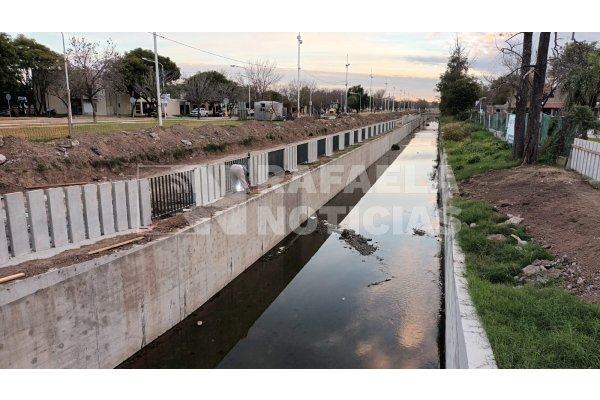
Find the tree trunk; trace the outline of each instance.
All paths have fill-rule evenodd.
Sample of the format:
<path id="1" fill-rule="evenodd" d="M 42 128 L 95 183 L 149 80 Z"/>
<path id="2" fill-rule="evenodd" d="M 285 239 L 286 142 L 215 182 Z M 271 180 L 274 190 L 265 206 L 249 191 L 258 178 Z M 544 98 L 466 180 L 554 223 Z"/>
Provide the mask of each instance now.
<path id="1" fill-rule="evenodd" d="M 527 105 L 529 90 L 529 77 L 526 75 L 530 68 L 532 48 L 532 32 L 524 32 L 522 56 L 519 85 L 517 90 L 516 113 L 514 131 L 513 151 L 512 155 L 514 160 L 523 158 L 525 131 L 525 122 Z"/>
<path id="2" fill-rule="evenodd" d="M 96 113 L 96 103 L 92 101 L 92 105 L 93 117 L 93 122 L 95 123 L 97 122 Z"/>
<path id="3" fill-rule="evenodd" d="M 530 108 L 527 132 L 524 149 L 523 164 L 529 164 L 534 163 L 537 159 L 537 155 L 540 132 L 540 124 L 543 101 L 543 96 L 547 65 L 547 60 L 550 38 L 550 32 L 540 32 L 537 57 L 530 100 Z"/>

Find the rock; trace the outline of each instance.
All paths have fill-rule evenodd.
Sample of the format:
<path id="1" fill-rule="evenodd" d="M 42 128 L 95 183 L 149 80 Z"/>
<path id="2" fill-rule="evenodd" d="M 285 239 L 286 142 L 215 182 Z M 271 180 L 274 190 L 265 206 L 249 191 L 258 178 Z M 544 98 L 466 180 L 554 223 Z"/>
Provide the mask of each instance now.
<path id="1" fill-rule="evenodd" d="M 150 130 L 149 135 L 152 139 L 157 140 L 159 139 L 159 135 L 156 133 L 151 131 Z"/>
<path id="2" fill-rule="evenodd" d="M 59 146 L 55 146 L 57 147 L 55 148 L 61 152 L 65 153 L 67 152 L 67 148 Z"/>
<path id="3" fill-rule="evenodd" d="M 197 326 L 202 326 L 203 322 L 204 321 L 197 321 Z"/>
<path id="4" fill-rule="evenodd" d="M 2 154 L 0 154 L 0 165 L 4 165 L 2 164 L 6 163 L 7 159 L 7 157 Z"/>
<path id="5" fill-rule="evenodd" d="M 517 241 L 517 246 L 524 247 L 527 243 L 528 242 L 521 239 L 517 236 L 513 234 L 509 235 Z"/>
<path id="6" fill-rule="evenodd" d="M 546 271 L 544 267 L 540 265 L 536 265 L 530 264 L 522 269 L 522 271 L 521 271 L 524 276 L 529 277 L 540 274 L 544 271 Z"/>
<path id="7" fill-rule="evenodd" d="M 61 140 L 56 143 L 57 148 L 60 147 L 65 148 L 69 148 L 73 147 L 73 145 L 70 139 L 64 139 L 66 140 Z"/>
<path id="8" fill-rule="evenodd" d="M 555 279 L 561 276 L 561 271 L 557 269 L 553 268 L 549 268 L 551 269 L 544 269 L 544 271 L 542 271 L 542 275 L 547 278 L 551 279 Z"/>
<path id="9" fill-rule="evenodd" d="M 550 244 L 546 244 L 542 246 L 544 249 L 549 249 L 553 246 Z"/>
<path id="10" fill-rule="evenodd" d="M 4 141 L 3 137 L 0 137 L 0 147 L 3 147 L 4 145 Z"/>
<path id="11" fill-rule="evenodd" d="M 413 228 L 413 235 L 423 236 L 427 233 L 423 230 L 418 228 Z"/>
<path id="12" fill-rule="evenodd" d="M 473 224 L 472 222 L 469 226 L 470 228 L 474 228 L 478 225 L 477 224 L 473 222 Z"/>
<path id="13" fill-rule="evenodd" d="M 71 145 L 73 146 L 77 146 L 81 143 L 78 140 L 74 139 L 71 140 Z"/>
<path id="14" fill-rule="evenodd" d="M 503 207 L 511 206 L 514 205 L 510 202 L 506 200 L 500 200 L 499 203 L 500 206 Z"/>
<path id="15" fill-rule="evenodd" d="M 577 284 L 580 285 L 584 283 L 584 278 L 580 277 L 577 279 Z"/>
<path id="16" fill-rule="evenodd" d="M 100 151 L 97 147 L 92 147 L 90 148 L 92 152 L 99 156 L 101 156 L 102 155 Z"/>
<path id="17" fill-rule="evenodd" d="M 492 234 L 487 236 L 487 239 L 493 241 L 505 241 L 506 239 L 506 237 L 504 235 L 500 234 Z"/>
<path id="18" fill-rule="evenodd" d="M 509 224 L 516 225 L 520 224 L 524 219 L 524 218 L 518 216 L 514 216 L 508 213 L 509 219 L 503 222 L 502 224 L 509 225 Z"/>
<path id="19" fill-rule="evenodd" d="M 191 146 L 192 144 L 192 142 L 190 141 L 185 139 L 181 139 L 181 143 L 187 146 Z"/>

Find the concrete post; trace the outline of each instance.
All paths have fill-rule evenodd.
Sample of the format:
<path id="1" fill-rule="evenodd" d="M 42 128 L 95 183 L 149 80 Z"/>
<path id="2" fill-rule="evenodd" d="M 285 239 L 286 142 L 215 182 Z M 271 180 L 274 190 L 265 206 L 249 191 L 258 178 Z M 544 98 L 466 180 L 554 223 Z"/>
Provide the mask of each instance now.
<path id="1" fill-rule="evenodd" d="M 340 150 L 344 150 L 345 146 L 345 133 L 342 133 L 338 135 L 338 149 Z"/>
<path id="2" fill-rule="evenodd" d="M 206 165 L 203 165 L 198 167 L 199 172 L 200 176 L 200 193 L 201 201 L 200 205 L 204 205 L 208 203 L 209 202 L 208 197 L 209 190 L 208 187 L 208 169 Z"/>
<path id="3" fill-rule="evenodd" d="M 309 142 L 308 143 L 308 161 L 309 163 L 316 162 L 318 158 L 317 153 L 318 155 L 318 149 L 317 140 L 315 139 Z"/>
<path id="4" fill-rule="evenodd" d="M 131 180 L 126 182 L 126 195 L 127 213 L 128 227 L 131 229 L 136 229 L 140 227 L 140 208 L 138 184 L 138 180 Z"/>
<path id="5" fill-rule="evenodd" d="M 72 186 L 64 188 L 67 209 L 68 227 L 69 238 L 72 243 L 77 243 L 85 239 L 85 227 L 83 206 L 82 197 L 82 190 L 81 186 Z"/>
<path id="6" fill-rule="evenodd" d="M 115 232 L 114 217 L 114 212 L 112 194 L 112 186 L 110 182 L 106 182 L 104 183 L 98 184 L 98 192 L 100 215 L 101 229 L 102 235 L 106 235 L 111 234 Z"/>
<path id="7" fill-rule="evenodd" d="M 52 188 L 46 190 L 46 193 L 48 204 L 50 227 L 50 231 L 53 245 L 56 248 L 66 245 L 68 242 L 67 218 L 64 192 L 62 188 Z"/>
<path id="8" fill-rule="evenodd" d="M 284 150 L 284 170 L 289 171 L 293 171 L 297 170 L 297 145 L 288 145 Z"/>
<path id="9" fill-rule="evenodd" d="M 0 196 L 0 264 L 7 262 L 9 259 L 8 242 L 6 234 L 5 222 L 3 202 L 2 198 Z"/>
<path id="10" fill-rule="evenodd" d="M 101 234 L 99 215 L 98 197 L 96 184 L 88 184 L 83 186 L 84 210 L 84 215 L 87 238 L 92 239 L 100 236 Z"/>
<path id="11" fill-rule="evenodd" d="M 46 250 L 50 248 L 50 244 L 48 224 L 48 218 L 46 210 L 46 205 L 44 191 L 42 190 L 34 190 L 26 192 L 28 215 L 30 230 L 32 238 L 32 247 L 35 252 Z"/>
<path id="12" fill-rule="evenodd" d="M 325 156 L 331 156 L 333 153 L 333 136 L 327 136 L 325 139 Z"/>
<path id="13" fill-rule="evenodd" d="M 208 188 L 208 202 L 210 203 L 214 201 L 216 197 L 215 194 L 215 176 L 214 165 L 211 164 L 207 166 L 208 168 L 207 182 Z"/>
<path id="14" fill-rule="evenodd" d="M 348 132 L 349 138 L 349 146 L 355 145 L 354 144 L 354 134 L 351 130 L 351 132 Z"/>
<path id="15" fill-rule="evenodd" d="M 114 210 L 114 223 L 116 231 L 119 232 L 129 229 L 129 223 L 127 215 L 127 203 L 126 194 L 125 181 L 112 182 L 112 190 Z"/>
<path id="16" fill-rule="evenodd" d="M 225 165 L 224 163 L 220 163 L 219 165 L 220 183 L 220 197 L 224 197 L 226 194 L 227 189 L 226 188 L 226 179 L 227 181 Z"/>
<path id="17" fill-rule="evenodd" d="M 139 180 L 139 200 L 140 208 L 141 226 L 148 226 L 152 224 L 151 216 L 152 211 L 151 200 L 151 193 L 149 179 L 145 178 Z"/>
<path id="18" fill-rule="evenodd" d="M 197 206 L 201 206 L 202 204 L 201 189 L 201 182 L 200 171 L 199 167 L 197 167 L 193 169 L 192 183 L 192 188 L 194 195 L 194 204 Z"/>
<path id="19" fill-rule="evenodd" d="M 8 235 L 11 244 L 13 257 L 31 253 L 30 242 L 25 214 L 24 195 L 20 192 L 4 195 L 7 218 Z"/>

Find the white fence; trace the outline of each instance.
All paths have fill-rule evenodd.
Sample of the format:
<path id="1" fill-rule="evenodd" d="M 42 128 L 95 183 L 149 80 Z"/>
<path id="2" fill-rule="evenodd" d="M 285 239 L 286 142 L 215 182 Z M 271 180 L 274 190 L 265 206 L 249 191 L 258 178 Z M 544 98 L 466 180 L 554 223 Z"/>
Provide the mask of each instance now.
<path id="1" fill-rule="evenodd" d="M 581 139 L 575 139 L 569 160 L 568 167 L 576 171 L 585 176 L 600 182 L 600 143 Z"/>
<path id="2" fill-rule="evenodd" d="M 11 264 L 33 258 L 31 253 L 37 253 L 36 258 L 50 256 L 68 248 L 95 242 L 109 236 L 131 232 L 140 227 L 150 225 L 154 208 L 170 199 L 152 199 L 150 180 L 145 178 L 126 181 L 109 182 L 6 194 L 0 197 L 0 267 L 7 262 Z M 360 128 L 319 137 L 307 141 L 290 144 L 280 148 L 248 153 L 248 164 L 251 184 L 264 184 L 269 178 L 268 152 L 283 149 L 283 165 L 286 170 L 293 171 L 297 169 L 298 159 L 298 145 L 308 143 L 308 163 L 317 161 L 317 141 L 326 139 L 325 156 L 333 155 L 333 138 L 337 135 L 338 151 L 343 150 L 346 133 L 350 138 L 350 145 L 354 144 L 354 131 L 358 132 L 358 141 L 371 137 L 379 135 L 414 121 L 419 116 L 404 116 L 400 119 L 371 125 Z M 192 205 L 203 206 L 218 200 L 227 194 L 226 160 L 210 164 L 193 166 L 178 171 L 191 171 Z M 178 190 L 168 187 L 177 195 Z"/>

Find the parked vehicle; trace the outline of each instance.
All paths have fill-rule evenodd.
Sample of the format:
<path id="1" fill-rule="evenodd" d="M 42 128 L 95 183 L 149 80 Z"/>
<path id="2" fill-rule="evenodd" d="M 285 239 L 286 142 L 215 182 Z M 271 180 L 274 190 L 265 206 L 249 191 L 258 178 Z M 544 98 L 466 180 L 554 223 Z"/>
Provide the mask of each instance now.
<path id="1" fill-rule="evenodd" d="M 204 117 L 208 117 L 208 110 L 207 110 L 204 108 L 194 108 L 190 114 L 191 117 L 199 117 L 197 116 Z"/>
<path id="2" fill-rule="evenodd" d="M 247 115 L 251 117 L 254 116 L 254 109 L 248 108 L 247 111 Z"/>
<path id="3" fill-rule="evenodd" d="M 220 110 L 216 111 L 214 111 L 213 114 L 214 117 L 223 117 L 224 115 L 224 111 Z"/>
<path id="4" fill-rule="evenodd" d="M 10 111 L 8 108 L 1 108 L 0 111 L 0 117 L 9 117 L 11 116 L 11 112 Z M 14 113 L 13 114 L 14 116 Z"/>

